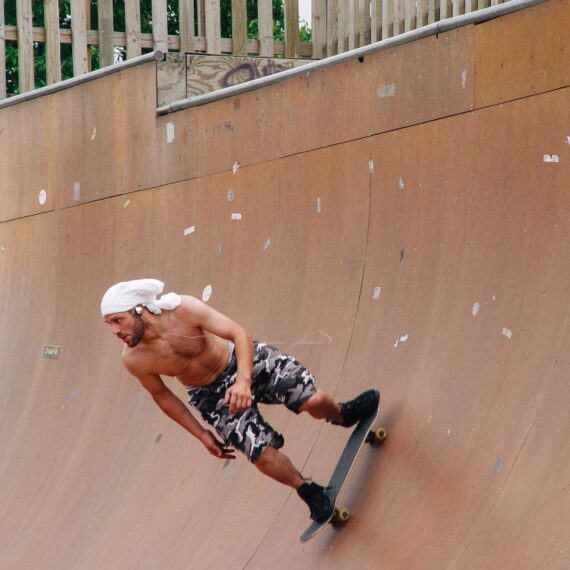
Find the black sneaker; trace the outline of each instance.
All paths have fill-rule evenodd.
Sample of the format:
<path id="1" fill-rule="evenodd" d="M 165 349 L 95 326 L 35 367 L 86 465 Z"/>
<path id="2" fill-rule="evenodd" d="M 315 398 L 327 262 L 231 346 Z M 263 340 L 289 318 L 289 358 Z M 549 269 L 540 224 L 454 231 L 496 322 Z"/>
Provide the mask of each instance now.
<path id="1" fill-rule="evenodd" d="M 364 392 L 352 400 L 339 404 L 342 418 L 342 422 L 337 422 L 331 421 L 332 424 L 347 427 L 353 426 L 357 422 L 370 416 L 377 408 L 380 396 L 379 392 L 376 390 L 369 390 Z"/>
<path id="2" fill-rule="evenodd" d="M 296 491 L 303 501 L 307 503 L 311 512 L 311 518 L 318 523 L 324 522 L 330 518 L 335 508 L 334 500 L 330 493 L 330 488 L 323 487 L 313 482 L 308 482 L 302 484 Z"/>

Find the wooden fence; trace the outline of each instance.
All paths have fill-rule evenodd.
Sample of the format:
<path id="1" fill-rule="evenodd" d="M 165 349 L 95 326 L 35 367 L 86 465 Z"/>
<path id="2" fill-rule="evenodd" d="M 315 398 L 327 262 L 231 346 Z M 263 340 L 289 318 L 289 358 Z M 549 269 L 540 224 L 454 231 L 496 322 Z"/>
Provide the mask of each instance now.
<path id="1" fill-rule="evenodd" d="M 336 54 L 400 34 L 436 21 L 501 3 L 504 0 L 284 0 L 284 40 L 276 41 L 273 36 L 274 22 L 272 0 L 257 0 L 258 37 L 253 39 L 247 37 L 246 0 L 231 0 L 232 38 L 221 38 L 221 19 L 220 0 L 174 0 L 178 6 L 178 35 L 168 35 L 168 0 L 152 0 L 152 33 L 141 33 L 140 0 L 125 0 L 125 30 L 115 31 L 113 0 L 97 0 L 98 29 L 90 29 L 90 0 L 70 0 L 70 29 L 60 29 L 60 0 L 44 0 L 44 27 L 33 27 L 32 0 L 0 0 L 0 99 L 6 98 L 6 42 L 17 42 L 19 87 L 21 93 L 35 89 L 34 64 L 34 45 L 45 44 L 47 84 L 61 81 L 61 44 L 71 44 L 73 57 L 73 77 L 90 71 L 91 46 L 99 46 L 99 64 L 102 68 L 115 62 L 118 48 L 129 59 L 149 50 L 192 52 L 215 54 L 256 55 L 267 57 L 309 57 L 317 59 Z M 299 27 L 299 1 L 312 3 L 311 41 L 300 42 Z M 5 4 L 9 2 L 16 3 L 17 25 L 6 25 Z"/>

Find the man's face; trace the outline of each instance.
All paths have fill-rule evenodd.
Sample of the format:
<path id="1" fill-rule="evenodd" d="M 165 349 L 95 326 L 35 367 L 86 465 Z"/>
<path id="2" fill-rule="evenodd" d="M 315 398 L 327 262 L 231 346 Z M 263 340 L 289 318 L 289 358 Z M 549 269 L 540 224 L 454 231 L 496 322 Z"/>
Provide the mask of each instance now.
<path id="1" fill-rule="evenodd" d="M 111 314 L 105 317 L 105 322 L 111 326 L 114 335 L 121 340 L 131 348 L 135 347 L 143 339 L 145 330 L 145 325 L 141 316 L 135 313 L 134 309 L 130 311 Z"/>

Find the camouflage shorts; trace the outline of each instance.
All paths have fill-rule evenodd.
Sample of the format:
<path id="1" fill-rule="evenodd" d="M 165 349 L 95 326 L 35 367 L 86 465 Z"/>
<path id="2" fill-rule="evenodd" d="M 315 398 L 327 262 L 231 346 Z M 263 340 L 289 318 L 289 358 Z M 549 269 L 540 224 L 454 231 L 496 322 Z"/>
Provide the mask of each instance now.
<path id="1" fill-rule="evenodd" d="M 264 343 L 254 342 L 254 348 L 252 388 L 252 406 L 247 410 L 233 414 L 229 414 L 229 405 L 223 403 L 225 392 L 237 379 L 237 363 L 234 353 L 225 370 L 212 384 L 202 387 L 188 387 L 189 404 L 195 407 L 201 414 L 204 420 L 214 428 L 227 444 L 244 453 L 254 463 L 269 445 L 279 449 L 283 444 L 283 437 L 264 420 L 258 409 L 257 404 L 283 404 L 295 413 L 299 413 L 299 408 L 316 392 L 315 379 L 301 363 L 291 356 L 281 353 L 275 348 Z"/>

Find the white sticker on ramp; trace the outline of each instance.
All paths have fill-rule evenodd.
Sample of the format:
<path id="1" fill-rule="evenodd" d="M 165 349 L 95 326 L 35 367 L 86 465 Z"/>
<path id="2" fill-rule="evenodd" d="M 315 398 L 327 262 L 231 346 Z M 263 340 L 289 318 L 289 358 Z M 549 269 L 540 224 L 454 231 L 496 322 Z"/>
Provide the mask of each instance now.
<path id="1" fill-rule="evenodd" d="M 385 98 L 394 97 L 396 92 L 396 87 L 395 83 L 390 83 L 392 84 L 381 84 L 378 88 L 378 97 L 381 98 Z"/>
<path id="2" fill-rule="evenodd" d="M 547 163 L 559 163 L 560 161 L 560 156 L 555 154 L 545 154 L 544 157 L 544 162 Z"/>
<path id="3" fill-rule="evenodd" d="M 410 336 L 409 333 L 406 333 L 406 334 L 400 337 L 394 344 L 394 348 L 397 348 L 399 345 L 404 343 L 408 341 Z"/>
<path id="4" fill-rule="evenodd" d="M 175 127 L 173 123 L 169 122 L 168 122 L 166 126 L 166 132 L 167 142 L 168 144 L 172 143 L 175 139 Z"/>
<path id="5" fill-rule="evenodd" d="M 202 299 L 204 303 L 206 303 L 210 300 L 212 293 L 212 287 L 211 285 L 207 285 L 204 289 L 202 295 Z"/>

